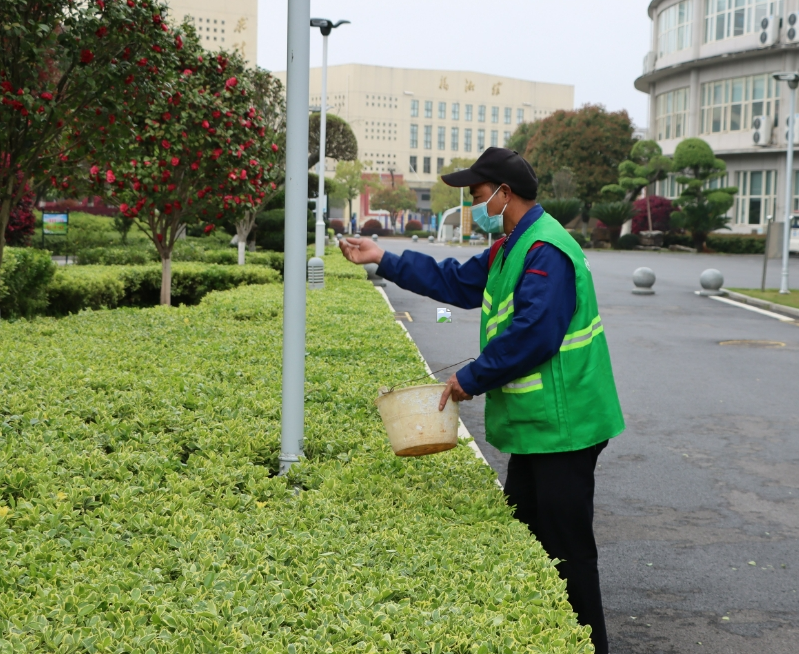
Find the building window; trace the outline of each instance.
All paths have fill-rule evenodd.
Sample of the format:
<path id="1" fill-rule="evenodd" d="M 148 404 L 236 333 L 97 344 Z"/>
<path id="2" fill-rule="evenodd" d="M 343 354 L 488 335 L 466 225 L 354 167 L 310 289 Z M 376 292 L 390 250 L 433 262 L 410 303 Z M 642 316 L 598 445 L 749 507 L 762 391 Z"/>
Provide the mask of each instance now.
<path id="1" fill-rule="evenodd" d="M 433 105 L 433 101 L 425 101 L 424 110 L 424 117 L 427 118 L 432 118 Z"/>
<path id="2" fill-rule="evenodd" d="M 437 158 L 437 173 L 440 173 L 444 166 L 444 158 Z"/>
<path id="3" fill-rule="evenodd" d="M 465 104 L 465 120 L 468 121 L 472 121 L 472 119 L 473 105 L 469 104 Z"/>
<path id="4" fill-rule="evenodd" d="M 658 21 L 658 45 L 659 51 L 658 56 L 662 56 L 685 49 L 691 46 L 692 4 L 691 0 L 685 0 L 666 9 L 659 14 Z M 718 0 L 707 0 L 716 4 Z M 739 3 L 745 0 L 734 0 Z"/>
<path id="5" fill-rule="evenodd" d="M 458 150 L 459 142 L 459 127 L 451 127 L 451 150 L 456 151 Z"/>
<path id="6" fill-rule="evenodd" d="M 452 120 L 459 120 L 460 108 L 459 103 L 452 103 L 451 108 L 451 112 Z"/>
<path id="7" fill-rule="evenodd" d="M 517 124 L 522 124 L 524 121 L 524 109 L 522 108 L 518 108 L 517 111 L 517 118 L 516 120 Z"/>
<path id="8" fill-rule="evenodd" d="M 424 149 L 432 149 L 432 126 L 428 125 L 424 125 Z"/>
<path id="9" fill-rule="evenodd" d="M 704 39 L 705 43 L 731 38 L 759 31 L 762 19 L 769 15 L 781 16 L 783 12 L 783 0 L 705 0 L 705 30 Z"/>
<path id="10" fill-rule="evenodd" d="M 418 148 L 418 125 L 412 124 L 410 127 L 410 148 Z"/>
<path id="11" fill-rule="evenodd" d="M 438 105 L 438 118 L 442 120 L 446 119 L 446 102 L 439 102 Z"/>
<path id="12" fill-rule="evenodd" d="M 411 101 L 411 117 L 418 117 L 419 113 L 419 101 L 415 99 Z"/>
<path id="13" fill-rule="evenodd" d="M 499 107 L 494 106 L 493 108 L 492 106 L 491 117 L 491 122 L 494 123 L 498 123 L 499 121 Z"/>
<path id="14" fill-rule="evenodd" d="M 757 75 L 755 76 L 736 78 L 703 84 L 701 88 L 701 106 L 700 133 L 711 133 L 735 131 L 751 129 L 753 116 L 769 116 L 773 118 L 773 124 L 777 125 L 779 114 L 779 95 L 780 85 L 769 75 Z"/>
<path id="15" fill-rule="evenodd" d="M 410 172 L 415 173 L 417 172 L 417 156 L 410 156 Z"/>
<path id="16" fill-rule="evenodd" d="M 498 147 L 498 131 L 496 130 L 491 130 L 491 146 L 494 147 Z"/>
<path id="17" fill-rule="evenodd" d="M 675 199 L 681 194 L 683 186 L 676 183 L 676 174 L 669 174 L 665 180 L 661 180 L 656 183 L 656 194 L 669 199 Z"/>
<path id="18" fill-rule="evenodd" d="M 504 131 L 503 133 L 503 137 L 504 147 L 507 147 L 507 144 L 511 137 L 511 132 L 509 131 Z"/>
<path id="19" fill-rule="evenodd" d="M 736 183 L 739 189 L 736 199 L 735 221 L 739 224 L 747 224 L 756 225 L 765 224 L 768 215 L 774 216 L 776 203 L 776 193 L 777 171 L 738 171 L 736 175 Z M 719 188 L 723 186 L 719 182 Z"/>
<path id="20" fill-rule="evenodd" d="M 472 129 L 468 128 L 464 130 L 464 151 L 471 152 L 472 148 Z"/>
<path id="21" fill-rule="evenodd" d="M 510 107 L 506 107 L 505 109 L 504 107 L 504 124 L 511 124 L 511 121 L 512 111 Z"/>
<path id="22" fill-rule="evenodd" d="M 683 88 L 658 95 L 656 99 L 656 112 L 657 140 L 676 138 L 681 138 L 685 136 L 688 105 L 689 88 Z"/>
<path id="23" fill-rule="evenodd" d="M 477 129 L 477 151 L 482 152 L 485 148 L 485 129 Z"/>
<path id="24" fill-rule="evenodd" d="M 437 128 L 437 146 L 440 151 L 446 149 L 446 127 L 441 126 Z"/>
<path id="25" fill-rule="evenodd" d="M 423 173 L 428 174 L 430 174 L 431 170 L 431 157 L 427 156 L 423 158 Z"/>
<path id="26" fill-rule="evenodd" d="M 485 122 L 486 120 L 486 109 L 485 105 L 481 105 L 479 106 L 478 107 L 478 122 Z"/>

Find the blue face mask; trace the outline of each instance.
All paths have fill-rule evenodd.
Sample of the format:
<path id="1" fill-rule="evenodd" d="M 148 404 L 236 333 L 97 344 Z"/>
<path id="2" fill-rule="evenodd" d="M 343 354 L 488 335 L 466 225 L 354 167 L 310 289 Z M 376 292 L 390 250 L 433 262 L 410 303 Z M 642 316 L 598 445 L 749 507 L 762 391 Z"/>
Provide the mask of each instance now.
<path id="1" fill-rule="evenodd" d="M 471 211 L 472 215 L 472 219 L 480 229 L 490 234 L 495 234 L 502 233 L 503 229 L 503 216 L 507 203 L 499 215 L 489 216 L 487 205 L 500 189 L 499 186 L 488 200 L 473 206 Z"/>

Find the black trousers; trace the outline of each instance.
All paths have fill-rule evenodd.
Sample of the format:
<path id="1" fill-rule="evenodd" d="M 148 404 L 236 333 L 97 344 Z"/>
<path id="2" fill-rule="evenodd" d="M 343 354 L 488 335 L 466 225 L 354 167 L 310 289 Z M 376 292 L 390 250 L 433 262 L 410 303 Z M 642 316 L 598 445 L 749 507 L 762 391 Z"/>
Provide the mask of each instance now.
<path id="1" fill-rule="evenodd" d="M 561 560 L 557 567 L 561 575 L 566 581 L 569 600 L 581 624 L 591 626 L 593 643 L 597 654 L 608 653 L 607 635 L 602 604 L 598 571 L 598 554 L 593 531 L 594 499 L 594 472 L 599 453 L 607 446 L 606 442 L 578 451 L 547 454 L 512 454 L 509 461 L 505 493 L 508 504 L 515 507 L 515 518 L 526 524 L 542 545 L 550 557 Z"/>

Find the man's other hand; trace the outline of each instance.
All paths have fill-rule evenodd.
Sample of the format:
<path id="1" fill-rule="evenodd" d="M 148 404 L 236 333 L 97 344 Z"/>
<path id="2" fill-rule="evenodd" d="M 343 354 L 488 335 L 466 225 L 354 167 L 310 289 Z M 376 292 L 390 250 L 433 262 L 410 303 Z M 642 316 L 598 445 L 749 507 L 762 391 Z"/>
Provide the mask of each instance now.
<path id="1" fill-rule="evenodd" d="M 353 263 L 357 264 L 380 263 L 382 259 L 384 252 L 375 242 L 370 239 L 340 238 L 339 245 L 344 257 Z"/>
<path id="2" fill-rule="evenodd" d="M 473 396 L 466 393 L 459 384 L 456 374 L 454 374 L 447 380 L 446 387 L 442 394 L 438 410 L 443 411 L 449 398 L 456 402 L 472 400 Z"/>

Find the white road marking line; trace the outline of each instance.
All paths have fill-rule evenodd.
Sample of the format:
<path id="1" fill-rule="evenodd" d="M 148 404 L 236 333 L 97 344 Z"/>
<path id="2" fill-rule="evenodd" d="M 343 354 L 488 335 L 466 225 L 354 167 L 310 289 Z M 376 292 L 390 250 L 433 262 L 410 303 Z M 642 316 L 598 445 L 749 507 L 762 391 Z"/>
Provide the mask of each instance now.
<path id="1" fill-rule="evenodd" d="M 794 319 L 789 317 L 766 310 L 746 304 L 741 303 L 730 299 L 718 296 L 709 296 L 710 299 L 741 308 L 785 322 L 793 323 Z"/>

